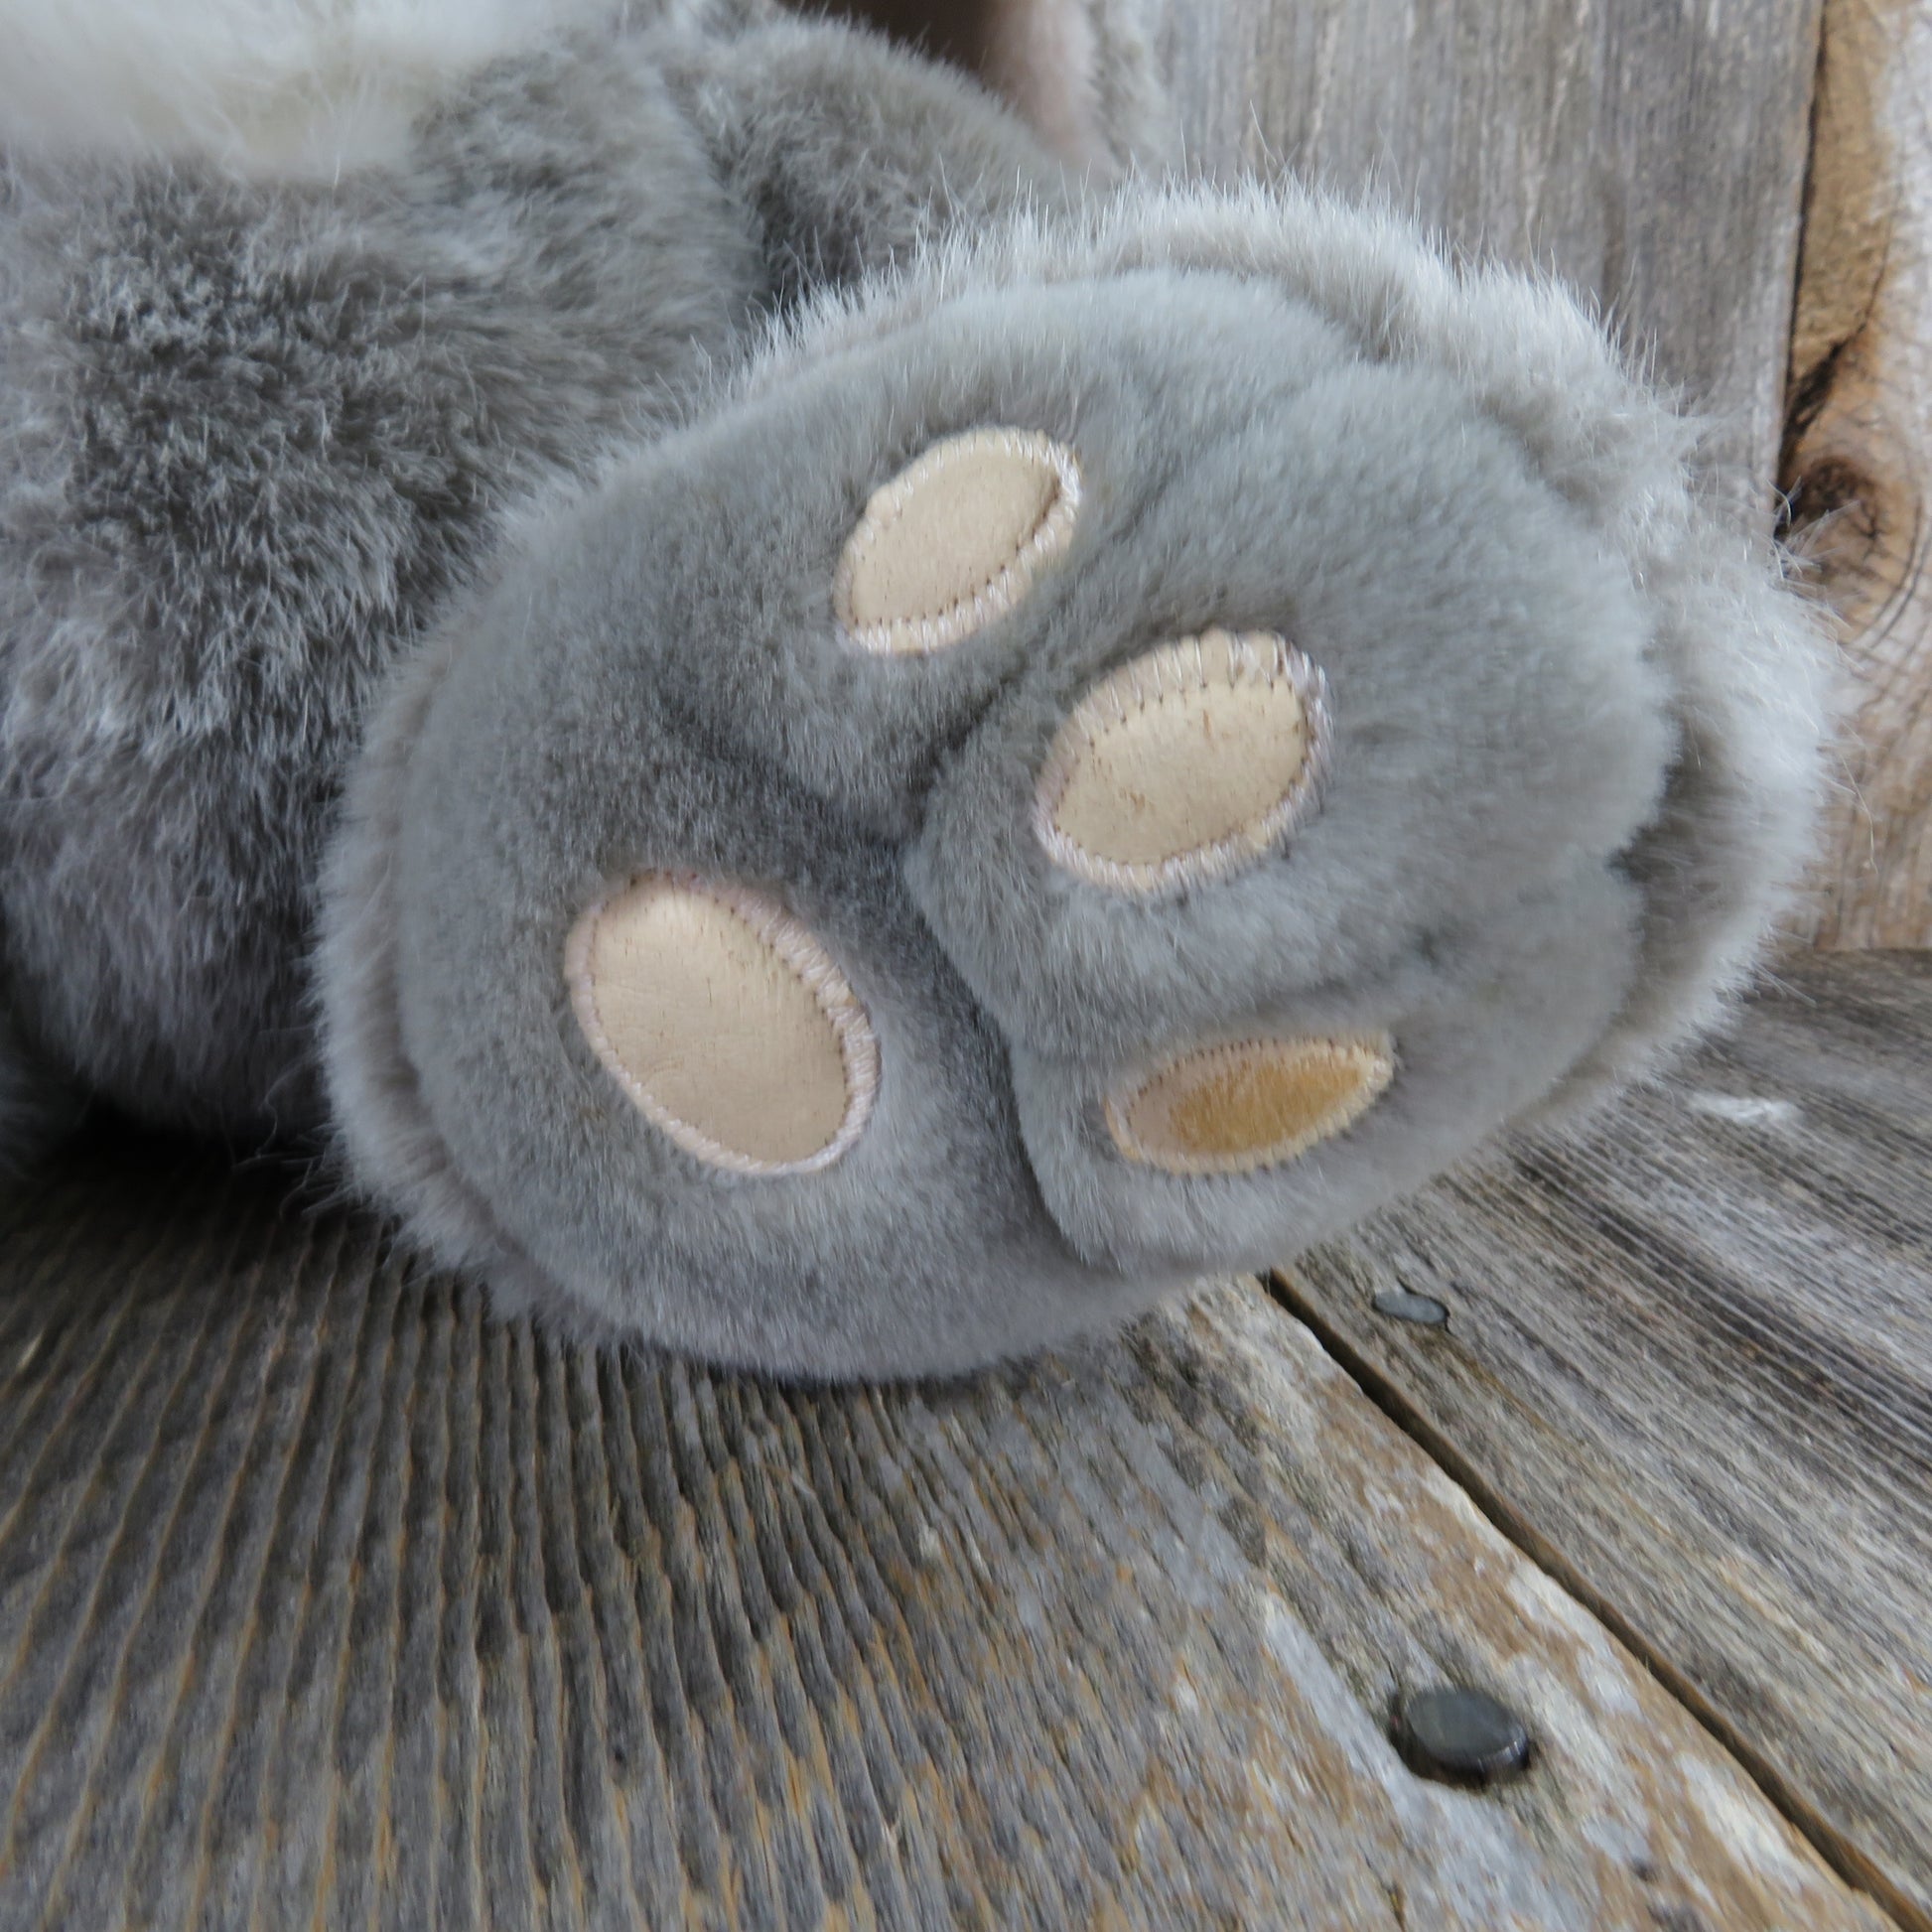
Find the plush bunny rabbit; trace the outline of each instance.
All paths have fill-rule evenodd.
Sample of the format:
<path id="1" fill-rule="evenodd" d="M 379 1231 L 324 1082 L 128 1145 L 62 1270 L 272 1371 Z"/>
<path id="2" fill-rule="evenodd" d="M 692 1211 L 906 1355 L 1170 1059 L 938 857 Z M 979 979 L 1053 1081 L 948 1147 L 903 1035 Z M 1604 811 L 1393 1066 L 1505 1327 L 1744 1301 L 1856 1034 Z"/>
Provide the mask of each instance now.
<path id="1" fill-rule="evenodd" d="M 1120 1320 L 1202 1272 L 1278 1261 L 1449 1164 L 1506 1123 L 1600 1088 L 1688 1036 L 1745 972 L 1804 853 L 1819 782 L 1822 645 L 1769 551 L 1702 502 L 1685 463 L 1691 437 L 1562 292 L 1506 273 L 1452 270 L 1400 225 L 1280 185 L 1226 192 L 1070 170 L 992 95 L 867 35 L 733 4 L 514 24 L 483 7 L 355 42 L 334 9 L 294 6 L 309 38 L 261 51 L 262 0 L 225 0 L 93 36 L 94 90 L 69 41 L 102 1 L 3 0 L 16 14 L 0 214 L 0 1148 L 21 1164 L 90 1097 L 244 1145 L 329 1138 L 355 1191 L 394 1210 L 415 1242 L 562 1326 L 782 1371 L 837 1375 L 958 1369 Z"/>

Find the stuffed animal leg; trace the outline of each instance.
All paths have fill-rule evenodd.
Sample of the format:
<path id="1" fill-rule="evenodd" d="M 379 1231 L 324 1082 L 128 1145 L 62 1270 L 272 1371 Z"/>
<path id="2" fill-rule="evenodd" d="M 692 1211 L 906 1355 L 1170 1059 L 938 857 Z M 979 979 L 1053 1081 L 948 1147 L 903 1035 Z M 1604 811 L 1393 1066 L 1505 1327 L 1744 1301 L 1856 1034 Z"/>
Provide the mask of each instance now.
<path id="1" fill-rule="evenodd" d="M 391 153 L 336 172 L 18 148 L 0 225 L 0 626 L 9 1078 L 193 1126 L 333 1134 L 358 1190 L 396 1210 L 417 1242 L 562 1326 L 792 1373 L 951 1371 L 1118 1321 L 1202 1272 L 1278 1261 L 1450 1164 L 1497 1130 L 1654 1062 L 1743 976 L 1804 851 L 1819 774 L 1821 647 L 1772 561 L 1699 502 L 1686 433 L 1561 293 L 1497 272 L 1455 273 L 1397 224 L 1286 189 L 1081 191 L 1007 112 L 962 81 L 841 29 L 687 18 L 585 30 L 497 60 L 413 105 Z"/>

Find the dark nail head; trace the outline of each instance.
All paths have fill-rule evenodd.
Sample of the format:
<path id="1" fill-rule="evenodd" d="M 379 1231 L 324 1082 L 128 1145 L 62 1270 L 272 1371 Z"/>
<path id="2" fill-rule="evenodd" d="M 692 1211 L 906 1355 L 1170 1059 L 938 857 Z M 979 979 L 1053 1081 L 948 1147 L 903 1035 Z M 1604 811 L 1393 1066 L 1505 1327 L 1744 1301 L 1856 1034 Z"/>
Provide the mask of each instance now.
<path id="1" fill-rule="evenodd" d="M 1439 1689 L 1417 1694 L 1404 1703 L 1396 1720 L 1394 1739 L 1409 1767 L 1420 1775 L 1448 1782 L 1488 1784 L 1516 1776 L 1528 1766 L 1532 1743 L 1526 1726 L 1510 1710 L 1484 1693 L 1463 1689 Z"/>

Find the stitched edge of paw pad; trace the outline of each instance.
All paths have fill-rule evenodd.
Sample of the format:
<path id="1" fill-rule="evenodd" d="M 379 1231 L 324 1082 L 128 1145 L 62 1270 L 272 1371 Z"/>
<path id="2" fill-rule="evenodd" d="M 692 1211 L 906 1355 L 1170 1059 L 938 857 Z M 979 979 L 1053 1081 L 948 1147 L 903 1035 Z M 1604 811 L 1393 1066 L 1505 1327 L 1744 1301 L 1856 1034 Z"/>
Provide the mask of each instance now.
<path id="1" fill-rule="evenodd" d="M 1035 832 L 1054 865 L 1106 891 L 1145 896 L 1226 877 L 1274 850 L 1316 801 L 1327 767 L 1330 735 L 1326 678 L 1302 652 L 1277 633 L 1212 629 L 1159 646 L 1113 671 L 1089 690 L 1063 723 L 1037 775 Z"/>
<path id="2" fill-rule="evenodd" d="M 990 427 L 943 439 L 873 493 L 842 554 L 834 582 L 834 611 L 847 642 L 870 652 L 892 655 L 928 655 L 976 633 L 1020 604 L 1042 565 L 1068 547 L 1077 521 L 1082 493 L 1081 468 L 1071 450 L 1038 432 Z"/>
<path id="3" fill-rule="evenodd" d="M 1178 1175 L 1239 1174 L 1286 1163 L 1353 1126 L 1384 1093 L 1397 1072 L 1394 1041 L 1382 1034 L 1330 1038 L 1255 1038 L 1192 1050 L 1123 1084 L 1103 1102 L 1104 1119 L 1115 1145 L 1128 1160 Z"/>
<path id="4" fill-rule="evenodd" d="M 828 1168 L 856 1143 L 869 1121 L 880 1083 L 879 1042 L 863 1006 L 825 948 L 802 922 L 762 893 L 682 873 L 650 871 L 593 904 L 576 922 L 566 946 L 565 972 L 576 1018 L 595 1053 L 648 1120 L 684 1151 L 714 1167 L 744 1175 L 801 1174 Z"/>

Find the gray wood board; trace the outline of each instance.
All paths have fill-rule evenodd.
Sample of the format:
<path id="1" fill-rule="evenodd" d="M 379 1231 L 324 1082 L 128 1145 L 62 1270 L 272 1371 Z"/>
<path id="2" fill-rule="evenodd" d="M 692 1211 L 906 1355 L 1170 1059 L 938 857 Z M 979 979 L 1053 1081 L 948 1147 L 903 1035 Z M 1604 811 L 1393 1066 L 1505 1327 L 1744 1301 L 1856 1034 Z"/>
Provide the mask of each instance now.
<path id="1" fill-rule="evenodd" d="M 1807 956 L 1750 1007 L 1741 1027 L 1659 1091 L 1636 1097 L 1584 1137 L 1524 1143 L 1504 1165 L 1444 1183 L 1283 1272 L 1285 1295 L 1517 1536 L 1633 1641 L 1907 1924 L 1932 1927 L 1932 954 Z M 1395 1288 L 1440 1298 L 1451 1311 L 1447 1330 L 1429 1330 L 1373 1312 L 1372 1297 Z"/>
<path id="2" fill-rule="evenodd" d="M 1725 5 L 1654 4 L 1654 0 L 1150 0 L 1161 12 L 1160 43 L 1195 163 L 1220 176 L 1279 165 L 1352 195 L 1380 191 L 1469 249 L 1557 271 L 1610 312 L 1628 345 L 1655 352 L 1658 371 L 1719 420 L 1712 453 L 1768 520 L 1780 430 L 1819 21 L 1819 0 L 1725 0 Z"/>
<path id="3" fill-rule="evenodd" d="M 1649 1672 L 1512 1546 L 1254 1283 L 1229 1285 L 1091 1351 L 950 1386 L 821 1392 L 571 1351 L 483 1315 L 476 1294 L 390 1259 L 381 1230 L 349 1216 L 285 1211 L 275 1186 L 139 1146 L 94 1151 L 0 1208 L 0 1926 L 414 1927 L 1302 1925 L 1359 1928 L 1880 1928 L 1882 1917 L 1839 1879 Z M 1418 1778 L 1387 1741 L 1398 1698 L 1443 1681 L 1488 1688 L 1524 1715 L 1538 1750 L 1527 1778 L 1486 1793 Z"/>

